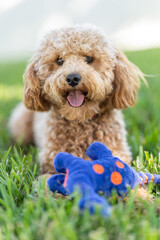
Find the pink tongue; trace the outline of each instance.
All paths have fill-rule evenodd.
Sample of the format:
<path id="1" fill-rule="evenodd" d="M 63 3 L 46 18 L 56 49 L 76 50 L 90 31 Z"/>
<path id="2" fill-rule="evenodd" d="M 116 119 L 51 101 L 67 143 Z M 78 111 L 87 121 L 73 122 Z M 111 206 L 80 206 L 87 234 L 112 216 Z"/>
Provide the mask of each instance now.
<path id="1" fill-rule="evenodd" d="M 85 97 L 83 93 L 81 92 L 83 91 L 77 90 L 72 90 L 74 91 L 70 91 L 68 96 L 67 97 L 68 100 L 70 104 L 74 107 L 78 107 L 82 105 L 84 100 L 84 96 Z"/>

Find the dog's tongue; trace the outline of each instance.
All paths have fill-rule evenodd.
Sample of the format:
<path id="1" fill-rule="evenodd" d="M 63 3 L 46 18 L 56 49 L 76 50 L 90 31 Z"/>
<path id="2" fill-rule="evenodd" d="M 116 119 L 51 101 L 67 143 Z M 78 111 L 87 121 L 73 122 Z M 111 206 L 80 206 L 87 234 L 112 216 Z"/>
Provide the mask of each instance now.
<path id="1" fill-rule="evenodd" d="M 72 90 L 74 91 L 70 91 L 68 96 L 67 97 L 68 100 L 71 106 L 75 107 L 79 107 L 83 104 L 84 98 L 85 97 L 83 93 L 81 92 L 83 91 L 77 90 Z"/>

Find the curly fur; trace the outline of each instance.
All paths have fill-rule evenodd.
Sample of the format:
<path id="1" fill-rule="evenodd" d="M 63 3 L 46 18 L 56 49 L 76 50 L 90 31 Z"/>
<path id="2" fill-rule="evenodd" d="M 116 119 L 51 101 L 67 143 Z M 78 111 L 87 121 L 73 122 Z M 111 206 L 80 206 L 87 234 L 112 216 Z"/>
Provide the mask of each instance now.
<path id="1" fill-rule="evenodd" d="M 39 157 L 42 173 L 54 173 L 52 160 L 59 151 L 66 151 L 86 159 L 85 151 L 90 144 L 95 141 L 99 141 L 105 144 L 112 150 L 114 155 L 116 155 L 122 159 L 127 163 L 131 163 L 131 154 L 126 139 L 126 133 L 124 121 L 120 109 L 134 106 L 136 102 L 136 93 L 139 86 L 139 77 L 143 77 L 141 71 L 127 59 L 123 53 L 117 49 L 109 42 L 101 31 L 91 26 L 83 25 L 81 26 L 71 26 L 59 28 L 54 30 L 45 36 L 38 50 L 33 57 L 24 74 L 24 88 L 23 103 L 14 111 L 10 121 L 10 128 L 13 136 L 16 140 L 23 135 L 23 143 L 34 141 L 40 149 Z M 82 106 L 75 108 L 69 105 L 66 94 L 74 89 L 66 83 L 66 76 L 71 73 L 78 73 L 81 77 L 80 83 L 74 88 L 87 93 L 84 104 Z M 59 66 L 56 61 L 59 56 L 64 60 L 63 66 Z M 86 61 L 86 56 L 93 56 L 93 62 L 89 64 Z M 18 122 L 23 123 L 20 129 Z M 29 118 L 31 124 L 27 124 Z"/>

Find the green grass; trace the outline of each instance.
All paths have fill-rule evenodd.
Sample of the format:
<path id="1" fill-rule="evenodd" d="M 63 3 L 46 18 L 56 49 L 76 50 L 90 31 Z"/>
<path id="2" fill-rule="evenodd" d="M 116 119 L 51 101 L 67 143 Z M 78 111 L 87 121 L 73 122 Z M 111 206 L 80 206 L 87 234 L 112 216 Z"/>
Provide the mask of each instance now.
<path id="1" fill-rule="evenodd" d="M 70 239 L 74 240 L 79 239 L 102 240 L 100 239 L 131 240 L 136 239 L 153 240 L 160 239 L 160 186 L 149 186 L 149 190 L 151 191 L 156 201 L 152 204 L 146 201 L 137 200 L 136 206 L 134 202 L 135 193 L 130 194 L 126 204 L 116 198 L 116 194 L 109 200 L 113 206 L 113 213 L 109 219 L 102 218 L 98 213 L 94 216 L 90 216 L 87 211 L 82 215 L 79 214 L 76 203 L 77 199 L 72 200 L 68 199 L 63 200 L 59 198 L 55 200 L 51 194 L 46 198 L 44 192 L 45 186 L 44 182 L 36 188 L 31 187 L 36 184 L 36 179 L 39 173 L 39 166 L 37 160 L 37 150 L 32 146 L 22 148 L 17 145 L 13 146 L 7 127 L 7 122 L 12 109 L 21 100 L 23 87 L 22 75 L 24 71 L 26 63 L 24 62 L 0 64 L 0 239 L 31 239 L 53 239 L 61 240 Z M 140 89 L 136 106 L 132 109 L 128 109 L 124 111 L 125 120 L 128 132 L 128 139 L 133 155 L 133 164 L 135 168 L 141 171 L 148 171 L 154 173 L 160 173 L 160 158 L 159 154 L 160 148 L 160 123 L 159 119 L 160 99 L 160 49 L 151 49 L 151 50 L 132 52 L 127 52 L 129 59 L 139 66 L 142 71 L 147 74 L 154 76 L 146 78 L 149 84 L 148 89 L 144 84 Z"/>

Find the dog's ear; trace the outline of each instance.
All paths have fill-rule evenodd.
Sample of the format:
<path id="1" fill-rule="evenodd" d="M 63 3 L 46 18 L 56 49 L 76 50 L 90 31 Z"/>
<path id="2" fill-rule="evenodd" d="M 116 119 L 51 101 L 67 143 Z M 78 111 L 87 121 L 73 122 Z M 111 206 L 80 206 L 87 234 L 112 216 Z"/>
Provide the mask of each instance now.
<path id="1" fill-rule="evenodd" d="M 115 108 L 119 109 L 123 109 L 129 107 L 133 107 L 136 102 L 136 94 L 140 84 L 139 79 L 140 78 L 141 78 L 145 81 L 143 74 L 137 66 L 130 62 L 127 58 L 121 51 L 117 50 L 115 70 L 115 76 L 112 97 L 112 104 Z"/>
<path id="2" fill-rule="evenodd" d="M 43 98 L 42 93 L 42 87 L 40 86 L 40 82 L 37 75 L 37 71 L 35 69 L 36 59 L 33 59 L 31 63 L 27 66 L 26 70 L 23 76 L 25 86 L 24 89 L 23 97 L 23 101 L 25 105 L 28 109 L 39 111 L 45 111 L 49 110 L 50 106 L 50 103 Z"/>

